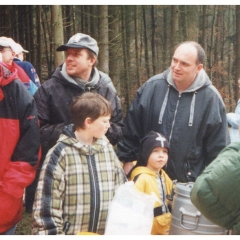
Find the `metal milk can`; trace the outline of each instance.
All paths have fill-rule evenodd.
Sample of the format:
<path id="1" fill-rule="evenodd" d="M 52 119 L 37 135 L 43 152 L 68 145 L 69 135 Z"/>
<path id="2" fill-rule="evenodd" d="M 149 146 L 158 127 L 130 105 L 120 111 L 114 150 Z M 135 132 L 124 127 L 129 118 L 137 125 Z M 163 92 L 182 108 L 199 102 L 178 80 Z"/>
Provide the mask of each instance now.
<path id="1" fill-rule="evenodd" d="M 211 222 L 202 215 L 196 208 L 192 203 L 190 199 L 190 193 L 192 188 L 194 184 L 192 181 L 187 183 L 176 183 L 175 190 L 175 194 L 173 198 L 172 209 L 172 218 L 171 222 L 169 235 L 227 235 L 228 231 L 217 225 Z"/>

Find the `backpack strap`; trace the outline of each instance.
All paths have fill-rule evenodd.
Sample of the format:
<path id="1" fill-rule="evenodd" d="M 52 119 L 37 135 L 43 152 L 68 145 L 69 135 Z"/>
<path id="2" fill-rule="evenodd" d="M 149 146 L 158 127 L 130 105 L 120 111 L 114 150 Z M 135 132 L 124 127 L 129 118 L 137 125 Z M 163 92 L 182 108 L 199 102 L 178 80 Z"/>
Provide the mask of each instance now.
<path id="1" fill-rule="evenodd" d="M 159 206 L 157 207 L 156 207 L 152 210 L 154 210 L 154 217 L 156 217 L 163 214 L 162 207 L 163 206 Z M 133 181 L 135 184 L 137 180 L 141 174 L 141 173 L 137 175 L 133 178 Z M 168 208 L 167 211 L 168 213 Z"/>
<path id="2" fill-rule="evenodd" d="M 140 175 L 141 175 L 141 173 L 137 175 L 133 178 L 133 182 L 135 183 Z"/>

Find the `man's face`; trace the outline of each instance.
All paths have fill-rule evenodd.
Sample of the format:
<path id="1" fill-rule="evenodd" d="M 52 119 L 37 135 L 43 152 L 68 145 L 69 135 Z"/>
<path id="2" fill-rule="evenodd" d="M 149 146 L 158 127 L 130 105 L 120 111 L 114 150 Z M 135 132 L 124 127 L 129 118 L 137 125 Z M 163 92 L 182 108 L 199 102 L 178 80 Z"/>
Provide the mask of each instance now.
<path id="1" fill-rule="evenodd" d="M 88 55 L 88 53 L 86 49 L 80 49 L 68 48 L 66 52 L 66 69 L 69 76 L 81 78 L 81 79 L 86 80 L 88 81 L 92 70 L 92 67 L 96 60 L 94 57 L 94 59 L 90 59 Z"/>
<path id="2" fill-rule="evenodd" d="M 197 49 L 193 46 L 189 44 L 183 44 L 176 49 L 172 58 L 171 66 L 173 77 L 173 79 L 176 85 L 181 84 L 188 84 L 190 85 L 194 80 L 199 71 L 203 68 L 203 64 L 197 64 Z"/>
<path id="3" fill-rule="evenodd" d="M 0 46 L 0 51 L 2 55 L 2 62 L 6 63 L 7 64 L 11 65 L 14 57 L 14 53 L 10 47 L 4 47 Z"/>

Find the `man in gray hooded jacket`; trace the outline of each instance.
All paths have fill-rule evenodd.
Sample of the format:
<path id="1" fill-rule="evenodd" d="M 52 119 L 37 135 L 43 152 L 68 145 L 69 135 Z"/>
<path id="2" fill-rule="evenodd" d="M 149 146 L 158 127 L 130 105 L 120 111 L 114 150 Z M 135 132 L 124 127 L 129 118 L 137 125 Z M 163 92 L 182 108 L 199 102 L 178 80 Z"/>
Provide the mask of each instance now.
<path id="1" fill-rule="evenodd" d="M 176 179 L 180 182 L 185 182 L 194 181 L 202 171 L 218 154 L 229 142 L 228 127 L 227 123 L 225 106 L 219 93 L 210 80 L 203 68 L 203 64 L 205 53 L 202 47 L 197 42 L 188 41 L 178 45 L 172 58 L 171 67 L 163 73 L 154 76 L 147 81 L 137 92 L 124 121 L 125 125 L 123 134 L 123 138 L 118 144 L 118 157 L 124 164 L 124 169 L 125 173 L 129 172 L 133 165 L 132 161 L 136 160 L 141 139 L 150 131 L 160 132 L 167 137 L 170 144 L 170 151 L 168 163 L 165 170 L 172 180 Z"/>
<path id="2" fill-rule="evenodd" d="M 56 69 L 51 78 L 40 86 L 34 96 L 37 106 L 38 112 L 38 116 L 40 123 L 40 129 L 42 152 L 42 157 L 39 169 L 49 149 L 55 145 L 65 126 L 72 124 L 70 108 L 73 101 L 74 97 L 78 96 L 85 92 L 90 91 L 97 92 L 109 101 L 111 102 L 113 112 L 110 121 L 110 127 L 106 135 L 112 145 L 114 145 L 122 138 L 123 116 L 120 100 L 109 76 L 96 68 L 97 60 L 99 49 L 96 40 L 88 35 L 80 33 L 77 33 L 69 39 L 68 43 L 58 47 L 56 51 L 65 51 L 66 55 L 66 59 L 64 63 Z M 31 212 L 38 176 L 37 176 L 33 184 L 34 188 L 27 189 L 25 206 L 27 211 Z"/>

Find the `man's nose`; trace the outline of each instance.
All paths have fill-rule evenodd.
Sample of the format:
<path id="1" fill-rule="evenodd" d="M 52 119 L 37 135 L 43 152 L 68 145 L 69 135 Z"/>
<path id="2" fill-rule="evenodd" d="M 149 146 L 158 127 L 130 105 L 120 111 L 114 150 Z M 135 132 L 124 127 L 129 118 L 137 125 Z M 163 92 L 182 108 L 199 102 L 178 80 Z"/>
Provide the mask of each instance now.
<path id="1" fill-rule="evenodd" d="M 70 54 L 66 56 L 66 60 L 71 60 L 72 59 L 72 55 Z"/>
<path id="2" fill-rule="evenodd" d="M 179 69 L 180 67 L 180 63 L 178 62 L 176 63 L 175 64 L 175 69 Z"/>

